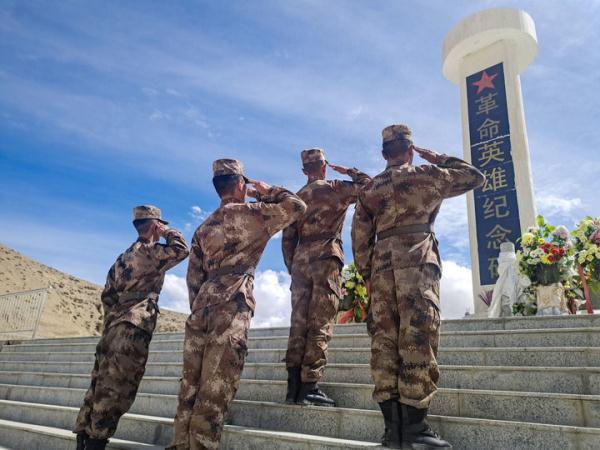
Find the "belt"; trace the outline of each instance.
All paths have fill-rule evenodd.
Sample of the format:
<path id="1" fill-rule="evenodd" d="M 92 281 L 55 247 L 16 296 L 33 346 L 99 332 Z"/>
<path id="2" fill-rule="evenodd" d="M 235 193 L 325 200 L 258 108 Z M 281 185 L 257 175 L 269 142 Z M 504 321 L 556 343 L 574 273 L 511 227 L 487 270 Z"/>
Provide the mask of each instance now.
<path id="1" fill-rule="evenodd" d="M 217 278 L 221 276 L 232 274 L 244 275 L 248 275 L 254 277 L 255 273 L 255 268 L 248 266 L 225 266 L 217 269 L 208 271 L 208 279 L 211 280 Z"/>
<path id="2" fill-rule="evenodd" d="M 428 223 L 429 224 L 418 224 L 400 225 L 383 231 L 377 234 L 377 239 L 378 241 L 386 239 L 393 236 L 402 235 L 414 234 L 421 233 L 434 233 L 433 225 Z"/>
<path id="3" fill-rule="evenodd" d="M 120 302 L 125 302 L 133 300 L 140 300 L 149 299 L 157 301 L 159 297 L 159 293 L 149 292 L 142 292 L 130 291 L 128 292 L 124 292 L 118 295 Z"/>
<path id="4" fill-rule="evenodd" d="M 326 241 L 332 239 L 340 239 L 340 235 L 339 234 L 331 233 L 324 233 L 315 235 L 310 236 L 302 237 L 298 240 L 300 244 L 309 243 L 320 241 Z"/>

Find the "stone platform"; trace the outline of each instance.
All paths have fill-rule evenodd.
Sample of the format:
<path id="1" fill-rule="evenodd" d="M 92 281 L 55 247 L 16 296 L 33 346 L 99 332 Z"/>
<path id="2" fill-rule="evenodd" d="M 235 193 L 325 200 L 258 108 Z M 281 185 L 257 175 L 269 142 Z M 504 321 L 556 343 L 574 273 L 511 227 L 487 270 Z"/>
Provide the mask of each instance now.
<path id="1" fill-rule="evenodd" d="M 442 365 L 440 391 L 432 406 L 431 423 L 458 449 L 600 449 L 600 316 L 456 320 L 443 322 L 439 360 Z M 285 350 L 288 328 L 251 329 L 250 349 L 242 381 L 222 443 L 222 449 L 344 449 L 377 448 L 383 429 L 383 422 L 376 403 L 371 398 L 372 389 L 369 368 L 369 339 L 363 325 L 336 326 L 323 388 L 338 402 L 338 409 L 283 405 L 286 374 L 282 360 Z M 3 345 L 0 350 L 0 448 L 27 450 L 74 449 L 74 436 L 70 431 L 89 381 L 96 338 L 69 338 L 65 339 L 41 339 Z M 122 420 L 116 435 L 108 446 L 113 449 L 163 449 L 170 437 L 181 368 L 182 334 L 155 334 L 145 376 L 132 409 Z"/>

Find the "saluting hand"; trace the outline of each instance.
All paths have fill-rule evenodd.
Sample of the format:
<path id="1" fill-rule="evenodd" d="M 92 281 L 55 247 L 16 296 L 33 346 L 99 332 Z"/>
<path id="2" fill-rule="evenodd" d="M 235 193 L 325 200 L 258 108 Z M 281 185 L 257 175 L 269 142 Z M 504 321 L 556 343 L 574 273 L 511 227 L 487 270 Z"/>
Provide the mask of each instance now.
<path id="1" fill-rule="evenodd" d="M 434 151 L 427 149 L 418 147 L 413 145 L 413 149 L 420 157 L 426 161 L 431 163 L 434 164 L 438 161 L 440 154 Z"/>
<path id="2" fill-rule="evenodd" d="M 327 163 L 333 170 L 341 174 L 345 174 L 344 175 L 348 174 L 348 173 L 350 169 L 346 167 L 330 163 Z"/>
<path id="3" fill-rule="evenodd" d="M 271 189 L 270 185 L 261 181 L 255 180 L 248 180 L 249 184 L 253 185 L 253 188 L 247 190 L 247 195 L 257 199 L 261 195 L 268 195 Z"/>

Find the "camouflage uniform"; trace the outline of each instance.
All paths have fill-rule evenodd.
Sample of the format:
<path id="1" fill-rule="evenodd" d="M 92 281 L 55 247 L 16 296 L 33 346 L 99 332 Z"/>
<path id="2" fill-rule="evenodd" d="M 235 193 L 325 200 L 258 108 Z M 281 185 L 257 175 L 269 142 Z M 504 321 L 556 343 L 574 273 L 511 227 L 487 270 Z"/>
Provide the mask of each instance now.
<path id="1" fill-rule="evenodd" d="M 369 176 L 356 169 L 350 169 L 349 174 L 353 181 L 328 180 L 316 180 L 305 185 L 297 194 L 307 205 L 307 210 L 304 216 L 283 231 L 282 246 L 285 264 L 292 277 L 292 302 L 291 325 L 286 358 L 287 368 L 302 367 L 301 378 L 302 382 L 317 382 L 321 379 L 326 365 L 328 344 L 332 336 L 334 320 L 337 312 L 341 288 L 340 271 L 344 261 L 341 237 L 343 223 L 348 207 L 356 201 L 360 188 L 370 180 Z M 301 153 L 303 165 L 321 161 L 325 165 L 324 155 L 322 149 L 310 149 Z"/>
<path id="2" fill-rule="evenodd" d="M 187 257 L 189 252 L 188 247 L 182 235 L 174 229 L 168 229 L 165 235 L 166 244 L 146 241 L 140 238 L 119 256 L 109 271 L 101 299 L 104 311 L 104 329 L 96 349 L 95 363 L 91 376 L 91 383 L 76 421 L 74 433 L 85 433 L 92 439 L 108 439 L 115 433 L 120 417 L 129 410 L 135 398 L 139 384 L 144 373 L 148 355 L 148 349 L 156 323 L 158 312 L 158 297 L 163 285 L 165 272 Z M 150 206 L 134 207 L 134 219 L 160 219 L 160 209 Z"/>
<path id="3" fill-rule="evenodd" d="M 356 268 L 365 279 L 370 281 L 370 307 L 368 328 L 372 338 L 371 370 L 375 386 L 374 399 L 379 403 L 392 399 L 419 409 L 426 409 L 436 391 L 439 372 L 436 360 L 439 338 L 439 282 L 441 274 L 441 262 L 438 249 L 438 242 L 433 231 L 434 221 L 444 199 L 462 194 L 483 184 L 484 177 L 476 168 L 457 158 L 438 154 L 435 164 L 419 166 L 408 164 L 398 166 L 390 165 L 370 182 L 360 194 L 353 223 L 352 238 Z M 405 126 L 392 126 L 383 130 L 384 143 L 411 133 Z"/>
<path id="4" fill-rule="evenodd" d="M 218 449 L 225 416 L 237 390 L 247 351 L 247 335 L 255 305 L 253 294 L 254 271 L 269 239 L 300 216 L 307 206 L 296 196 L 281 187 L 272 187 L 269 194 L 256 203 L 244 203 L 229 199 L 222 200 L 221 204 L 196 231 L 193 240 L 187 276 L 191 313 L 186 323 L 182 378 L 173 438 L 169 449 Z M 234 160 L 217 160 L 212 167 L 216 175 L 243 174 L 242 164 Z"/>

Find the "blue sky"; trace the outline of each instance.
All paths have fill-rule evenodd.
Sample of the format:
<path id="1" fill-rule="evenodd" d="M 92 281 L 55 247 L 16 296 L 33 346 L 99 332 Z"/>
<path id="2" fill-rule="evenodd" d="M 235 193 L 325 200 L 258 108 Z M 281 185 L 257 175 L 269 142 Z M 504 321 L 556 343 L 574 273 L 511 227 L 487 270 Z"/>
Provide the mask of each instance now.
<path id="1" fill-rule="evenodd" d="M 188 239 L 205 214 L 218 204 L 211 182 L 211 161 L 222 156 L 243 159 L 249 176 L 296 189 L 303 185 L 298 151 L 315 145 L 325 148 L 328 159 L 339 164 L 357 166 L 374 175 L 384 166 L 379 153 L 382 127 L 402 121 L 412 126 L 416 144 L 454 155 L 462 155 L 459 90 L 441 74 L 441 47 L 445 35 L 459 19 L 486 7 L 509 6 L 526 9 L 536 21 L 540 54 L 521 77 L 538 210 L 552 221 L 570 226 L 584 214 L 598 214 L 600 183 L 599 171 L 600 63 L 599 41 L 600 1 L 522 1 L 413 1 L 256 1 L 206 2 L 79 1 L 47 2 L 1 0 L 0 7 L 0 202 L 1 242 L 43 262 L 89 280 L 102 284 L 108 267 L 135 236 L 130 224 L 131 206 L 142 203 L 156 203 L 175 227 L 184 229 Z M 465 198 L 458 198 L 444 206 L 437 226 L 447 270 L 445 285 L 449 315 L 461 315 L 471 301 Z M 279 239 L 268 245 L 256 287 L 267 303 L 278 304 L 266 315 L 256 314 L 261 324 L 284 324 L 288 299 Z M 185 262 L 170 274 L 163 299 L 165 305 L 185 310 L 183 283 Z"/>

